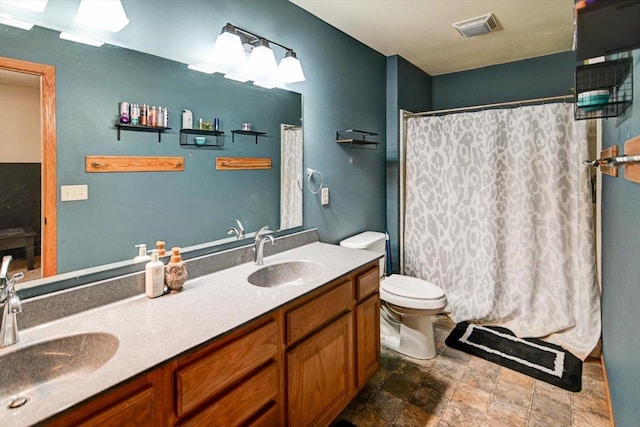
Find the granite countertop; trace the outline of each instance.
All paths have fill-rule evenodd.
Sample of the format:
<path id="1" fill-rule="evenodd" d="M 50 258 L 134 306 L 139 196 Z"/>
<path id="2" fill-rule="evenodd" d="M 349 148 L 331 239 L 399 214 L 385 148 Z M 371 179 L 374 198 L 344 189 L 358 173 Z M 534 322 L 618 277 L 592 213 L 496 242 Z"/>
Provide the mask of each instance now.
<path id="1" fill-rule="evenodd" d="M 187 281 L 182 292 L 149 300 L 144 294 L 20 331 L 20 343 L 0 350 L 0 356 L 41 341 L 82 333 L 95 332 L 110 333 L 119 339 L 119 346 L 114 356 L 103 366 L 88 374 L 70 375 L 43 385 L 19 391 L 32 396 L 30 402 L 18 409 L 7 409 L 8 395 L 0 396 L 3 406 L 0 410 L 0 425 L 22 426 L 37 423 L 115 385 L 165 362 L 195 347 L 230 331 L 380 257 L 377 253 L 350 249 L 323 243 L 313 243 L 264 258 L 264 266 L 292 260 L 315 261 L 323 266 L 322 271 L 314 280 L 295 286 L 264 288 L 248 284 L 247 277 L 262 266 L 247 263 L 191 280 Z M 0 371 L 0 382 L 2 382 L 2 371 L 12 368 L 3 365 Z"/>

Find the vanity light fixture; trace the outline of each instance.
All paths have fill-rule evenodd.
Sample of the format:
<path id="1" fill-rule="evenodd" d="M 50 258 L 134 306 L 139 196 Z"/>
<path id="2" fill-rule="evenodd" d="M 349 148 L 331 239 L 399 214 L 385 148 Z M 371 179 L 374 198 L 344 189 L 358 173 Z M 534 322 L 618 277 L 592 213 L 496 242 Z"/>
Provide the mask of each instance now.
<path id="1" fill-rule="evenodd" d="M 103 46 L 104 42 L 97 40 L 65 32 L 61 32 L 59 37 L 62 39 L 79 43 L 90 45 L 96 47 Z"/>
<path id="2" fill-rule="evenodd" d="M 0 14 L 0 24 L 2 24 L 22 29 L 27 31 L 31 30 L 34 24 L 29 22 L 16 19 L 4 14 Z"/>
<path id="3" fill-rule="evenodd" d="M 0 2 L 0 3 L 25 9 L 27 9 L 42 13 L 45 10 L 48 0 L 4 0 Z"/>
<path id="4" fill-rule="evenodd" d="M 128 25 L 129 21 L 120 0 L 81 0 L 75 19 L 75 22 L 94 28 L 111 31 L 112 32 L 118 32 Z"/>
<path id="5" fill-rule="evenodd" d="M 257 85 L 268 88 L 272 88 L 284 83 L 294 83 L 306 80 L 305 79 L 300 62 L 292 49 L 235 26 L 228 22 L 223 28 L 221 33 L 217 38 L 213 48 L 212 63 L 217 72 L 223 73 L 227 78 L 243 82 L 251 80 Z M 285 51 L 283 58 L 278 65 L 271 45 L 276 45 Z M 250 52 L 248 58 L 246 52 Z"/>
<path id="6" fill-rule="evenodd" d="M 214 45 L 212 55 L 212 59 L 217 69 L 223 72 L 228 71 L 232 71 L 234 67 L 239 67 L 246 61 L 246 57 L 240 36 L 236 32 L 236 28 L 230 24 L 227 24 L 218 36 Z"/>

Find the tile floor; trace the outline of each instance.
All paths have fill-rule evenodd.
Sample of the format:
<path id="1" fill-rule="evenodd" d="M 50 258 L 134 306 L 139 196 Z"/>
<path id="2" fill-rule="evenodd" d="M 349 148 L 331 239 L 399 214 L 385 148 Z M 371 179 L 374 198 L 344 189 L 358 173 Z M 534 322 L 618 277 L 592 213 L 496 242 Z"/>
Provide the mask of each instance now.
<path id="1" fill-rule="evenodd" d="M 587 360 L 583 365 L 582 389 L 581 393 L 573 393 L 448 347 L 444 344 L 444 340 L 455 325 L 447 316 L 434 316 L 434 333 L 438 355 L 433 359 L 425 361 L 409 358 L 383 347 L 380 369 L 337 419 L 346 420 L 360 427 L 388 426 L 393 427 L 450 427 L 484 426 L 587 427 L 610 426 L 602 369 L 599 360 Z"/>

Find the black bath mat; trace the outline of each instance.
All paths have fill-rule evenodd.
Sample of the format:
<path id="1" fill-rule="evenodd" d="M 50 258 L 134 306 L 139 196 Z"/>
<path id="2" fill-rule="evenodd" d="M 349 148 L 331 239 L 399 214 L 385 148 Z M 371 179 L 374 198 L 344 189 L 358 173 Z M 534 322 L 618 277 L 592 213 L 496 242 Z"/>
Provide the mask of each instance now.
<path id="1" fill-rule="evenodd" d="M 581 387 L 582 361 L 559 346 L 532 338 L 523 339 L 515 337 L 513 333 L 507 329 L 493 326 L 483 326 L 462 322 L 457 325 L 445 341 L 448 346 L 482 358 L 540 380 L 573 392 L 579 392 Z"/>

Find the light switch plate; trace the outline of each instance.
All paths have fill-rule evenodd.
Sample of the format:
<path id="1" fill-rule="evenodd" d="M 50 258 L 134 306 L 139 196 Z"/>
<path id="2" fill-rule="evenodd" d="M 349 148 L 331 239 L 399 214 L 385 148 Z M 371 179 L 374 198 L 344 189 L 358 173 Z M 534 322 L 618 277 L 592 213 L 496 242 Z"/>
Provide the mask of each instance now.
<path id="1" fill-rule="evenodd" d="M 67 201 L 88 200 L 88 185 L 62 185 L 61 188 L 61 201 Z"/>
<path id="2" fill-rule="evenodd" d="M 321 193 L 321 201 L 322 205 L 328 205 L 329 203 L 329 188 L 322 188 Z"/>

